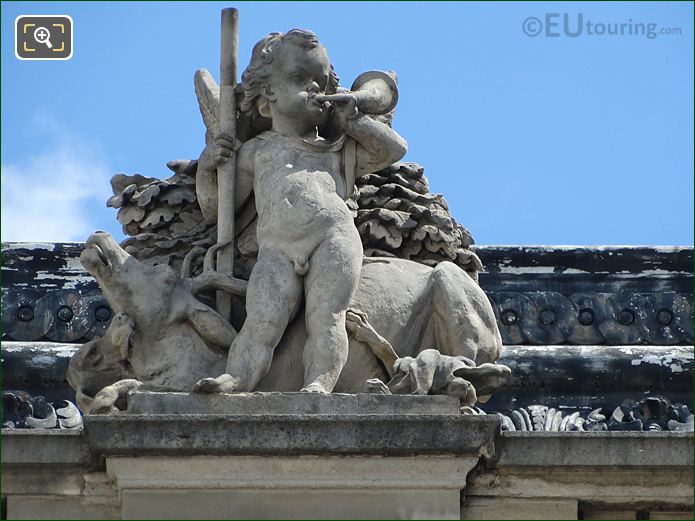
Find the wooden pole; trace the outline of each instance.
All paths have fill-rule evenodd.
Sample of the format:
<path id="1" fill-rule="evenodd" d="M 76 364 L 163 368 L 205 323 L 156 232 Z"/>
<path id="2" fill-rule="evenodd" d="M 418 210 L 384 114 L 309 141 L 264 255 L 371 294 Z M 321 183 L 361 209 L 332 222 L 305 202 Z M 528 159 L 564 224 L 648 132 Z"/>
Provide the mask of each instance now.
<path id="1" fill-rule="evenodd" d="M 225 134 L 234 140 L 236 136 L 236 102 L 234 92 L 237 77 L 238 45 L 238 11 L 234 8 L 226 8 L 221 11 L 221 56 L 220 79 L 220 102 L 219 125 L 220 133 Z M 218 245 L 223 245 L 218 252 L 217 261 L 217 271 L 226 275 L 233 276 L 234 254 L 235 187 L 236 167 L 236 152 L 233 152 L 225 163 L 218 167 L 218 204 L 217 237 Z M 231 321 L 231 312 L 232 296 L 227 293 L 218 291 L 216 296 L 217 302 L 217 310 L 224 319 Z"/>

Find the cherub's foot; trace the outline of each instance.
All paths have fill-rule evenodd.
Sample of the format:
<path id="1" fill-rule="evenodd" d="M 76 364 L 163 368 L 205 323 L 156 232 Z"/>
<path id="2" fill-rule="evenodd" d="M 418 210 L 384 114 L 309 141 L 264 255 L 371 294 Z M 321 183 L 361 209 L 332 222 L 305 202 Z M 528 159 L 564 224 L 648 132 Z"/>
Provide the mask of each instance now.
<path id="1" fill-rule="evenodd" d="M 310 384 L 301 389 L 300 392 L 314 393 L 325 394 L 329 394 L 329 391 L 322 385 L 318 383 L 314 382 Z"/>
<path id="2" fill-rule="evenodd" d="M 205 378 L 198 381 L 195 385 L 193 389 L 194 392 L 211 394 L 216 393 L 229 393 L 237 391 L 236 385 L 236 381 L 230 374 L 224 374 L 216 378 Z"/>
<path id="3" fill-rule="evenodd" d="M 374 394 L 390 395 L 392 394 L 390 390 L 385 383 L 381 380 L 377 378 L 373 378 L 366 381 L 367 388 L 367 392 Z"/>

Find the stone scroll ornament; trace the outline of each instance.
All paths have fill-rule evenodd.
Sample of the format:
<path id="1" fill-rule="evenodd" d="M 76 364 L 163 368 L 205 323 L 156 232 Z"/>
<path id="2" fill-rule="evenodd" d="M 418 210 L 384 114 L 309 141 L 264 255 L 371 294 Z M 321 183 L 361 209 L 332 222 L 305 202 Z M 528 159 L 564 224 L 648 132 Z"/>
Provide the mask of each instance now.
<path id="1" fill-rule="evenodd" d="M 166 180 L 120 174 L 111 179 L 114 195 L 109 201 L 129 237 L 120 246 L 107 233 L 97 232 L 88 239 L 80 261 L 96 279 L 115 316 L 104 336 L 87 342 L 70 361 L 69 380 L 84 411 L 116 413 L 120 398 L 137 388 L 165 391 L 227 392 L 271 391 L 428 393 L 458 395 L 467 406 L 505 384 L 510 370 L 497 364 L 502 343 L 492 305 L 476 281 L 481 262 L 469 248 L 473 238 L 449 214 L 443 197 L 430 194 L 420 166 L 397 162 L 405 152 L 405 142 L 390 126 L 398 94 L 395 74 L 375 71 L 360 75 L 350 90 L 341 87 L 325 50 L 311 31 L 296 30 L 270 34 L 255 45 L 250 63 L 236 89 L 236 136 L 226 135 L 220 122 L 220 90 L 208 72 L 200 69 L 193 80 L 206 131 L 206 146 L 198 161 L 173 161 L 168 164 L 175 174 Z M 236 157 L 234 244 L 218 240 L 218 167 Z M 235 255 L 233 274 L 215 266 L 217 253 L 232 246 Z M 222 317 L 215 308 L 216 292 L 231 295 L 231 322 Z"/>

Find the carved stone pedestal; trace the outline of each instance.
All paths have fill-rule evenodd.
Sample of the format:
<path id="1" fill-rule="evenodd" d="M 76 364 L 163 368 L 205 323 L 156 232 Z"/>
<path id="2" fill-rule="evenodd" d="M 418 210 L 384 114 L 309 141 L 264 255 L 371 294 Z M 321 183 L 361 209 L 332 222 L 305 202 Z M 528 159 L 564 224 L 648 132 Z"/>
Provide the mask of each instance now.
<path id="1" fill-rule="evenodd" d="M 313 393 L 293 392 L 263 392 L 224 394 L 206 394 L 175 392 L 158 392 L 138 391 L 128 397 L 128 413 L 133 414 L 208 414 L 241 415 L 247 414 L 262 415 L 312 414 L 329 415 L 437 415 L 441 414 L 458 415 L 460 406 L 459 400 L 456 396 L 438 395 L 431 396 L 407 395 L 351 394 L 336 393 L 327 395 Z"/>
<path id="2" fill-rule="evenodd" d="M 460 519 L 460 490 L 465 487 L 467 473 L 478 463 L 477 455 L 455 456 L 305 456 L 262 455 L 264 456 L 106 457 L 107 473 L 113 480 L 120 494 L 123 519 L 196 519 L 313 519 L 407 519 L 411 518 Z"/>
<path id="3" fill-rule="evenodd" d="M 445 414 L 321 415 L 300 414 L 190 415 L 127 414 L 85 417 L 85 431 L 3 429 L 2 492 L 8 519 L 247 518 L 301 518 L 600 519 L 692 519 L 693 489 L 693 433 L 663 432 L 499 432 L 498 417 Z"/>
<path id="4" fill-rule="evenodd" d="M 262 393 L 208 396 L 179 393 L 137 393 L 129 399 L 129 413 L 117 416 L 92 416 L 84 419 L 89 448 L 104 458 L 106 471 L 120 498 L 122 519 L 170 518 L 175 519 L 206 518 L 337 518 L 424 518 L 459 519 L 461 490 L 465 487 L 467 475 L 483 455 L 490 455 L 500 423 L 495 416 L 466 417 L 458 414 L 458 400 L 450 397 L 358 395 L 329 395 Z M 158 410 L 177 414 L 152 414 Z M 219 414 L 225 410 L 236 414 Z"/>

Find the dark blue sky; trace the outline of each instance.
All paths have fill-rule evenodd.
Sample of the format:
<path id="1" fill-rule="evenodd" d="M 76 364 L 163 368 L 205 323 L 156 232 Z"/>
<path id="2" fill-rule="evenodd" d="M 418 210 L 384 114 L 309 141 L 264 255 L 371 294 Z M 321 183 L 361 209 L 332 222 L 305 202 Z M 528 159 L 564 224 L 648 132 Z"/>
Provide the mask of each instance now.
<path id="1" fill-rule="evenodd" d="M 361 71 L 392 68 L 399 74 L 400 100 L 393 126 L 409 141 L 408 159 L 424 165 L 433 191 L 444 194 L 455 217 L 471 231 L 478 244 L 693 244 L 693 4 L 684 2 L 556 3 L 272 3 L 240 2 L 240 73 L 247 64 L 253 44 L 268 32 L 300 27 L 315 30 L 346 87 Z M 97 227 L 120 235 L 114 210 L 104 207 L 110 192 L 109 177 L 119 171 L 167 178 L 167 160 L 197 157 L 203 145 L 203 127 L 193 89 L 193 71 L 202 66 L 219 76 L 219 10 L 234 3 L 2 2 L 2 240 L 82 240 Z M 62 62 L 26 62 L 14 57 L 14 21 L 19 14 L 70 14 L 74 21 L 74 57 Z M 563 15 L 574 33 L 581 15 L 583 32 L 574 38 L 563 34 Z M 625 35 L 596 34 L 602 25 L 608 29 L 623 23 Z M 638 24 L 651 24 L 655 35 L 627 33 Z M 545 36 L 545 22 L 559 22 L 548 29 L 558 37 Z M 540 36 L 526 36 L 539 28 L 529 17 L 540 20 Z"/>

